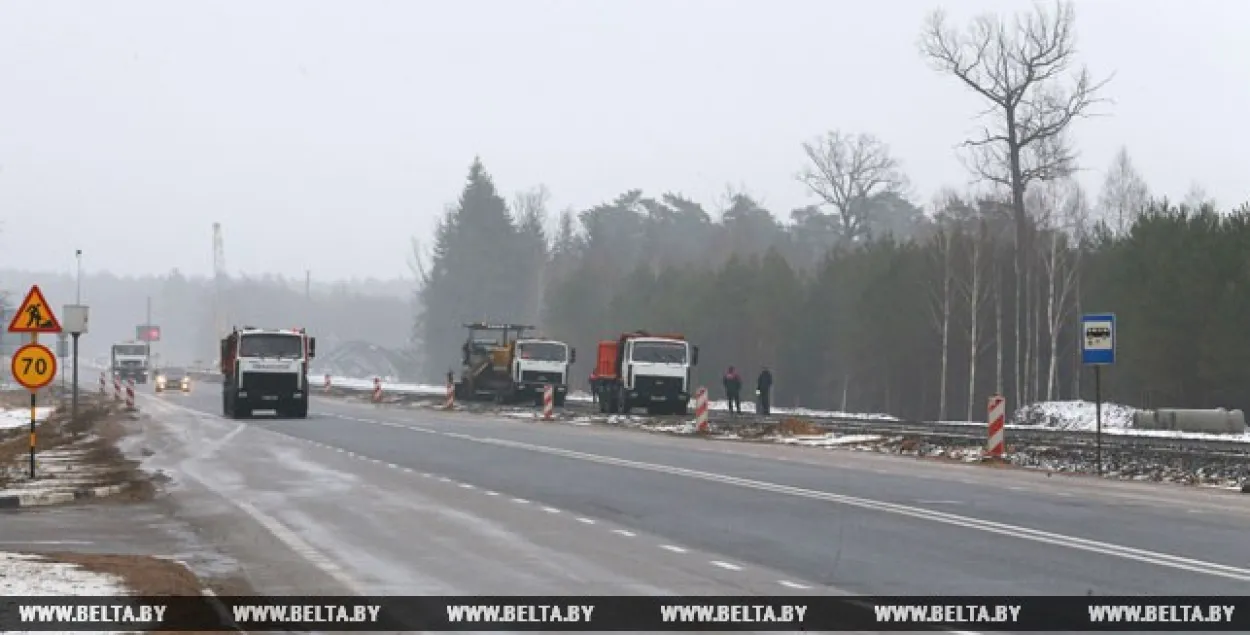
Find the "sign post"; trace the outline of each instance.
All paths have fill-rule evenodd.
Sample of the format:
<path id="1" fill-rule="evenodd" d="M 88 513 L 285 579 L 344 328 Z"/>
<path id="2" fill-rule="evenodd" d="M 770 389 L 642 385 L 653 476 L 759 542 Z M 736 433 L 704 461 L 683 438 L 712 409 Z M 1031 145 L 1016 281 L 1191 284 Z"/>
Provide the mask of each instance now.
<path id="1" fill-rule="evenodd" d="M 88 332 L 89 310 L 86 305 L 73 304 L 63 306 L 63 313 L 65 317 L 65 330 L 70 332 L 72 339 L 72 392 L 71 421 L 77 422 L 79 391 L 79 366 L 78 362 L 79 340 L 80 336 Z M 103 374 L 100 379 L 103 383 Z"/>
<path id="2" fill-rule="evenodd" d="M 1114 314 L 1108 313 L 1086 314 L 1082 316 L 1082 329 L 1081 352 L 1083 365 L 1094 366 L 1096 417 L 1096 464 L 1097 474 L 1101 476 L 1103 470 L 1102 455 L 1101 382 L 1101 367 L 1115 364 L 1116 353 L 1116 319 Z"/>
<path id="3" fill-rule="evenodd" d="M 11 333 L 30 333 L 32 342 L 23 346 L 14 353 L 11 362 L 11 371 L 15 380 L 30 391 L 29 471 L 31 480 L 35 478 L 36 431 L 37 421 L 37 391 L 52 382 L 57 374 L 57 358 L 53 351 L 38 343 L 39 333 L 59 334 L 63 329 L 38 285 L 32 285 L 20 307 L 15 313 L 7 329 Z"/>

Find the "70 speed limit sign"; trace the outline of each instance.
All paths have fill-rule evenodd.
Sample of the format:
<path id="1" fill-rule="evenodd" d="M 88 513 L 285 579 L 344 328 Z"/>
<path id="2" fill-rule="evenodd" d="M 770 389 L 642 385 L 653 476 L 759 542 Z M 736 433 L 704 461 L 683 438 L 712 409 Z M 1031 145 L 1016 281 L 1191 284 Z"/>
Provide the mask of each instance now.
<path id="1" fill-rule="evenodd" d="M 14 379 L 25 388 L 32 391 L 45 387 L 54 380 L 57 373 L 57 360 L 52 351 L 42 344 L 32 343 L 23 346 L 14 353 L 11 362 L 11 369 Z"/>

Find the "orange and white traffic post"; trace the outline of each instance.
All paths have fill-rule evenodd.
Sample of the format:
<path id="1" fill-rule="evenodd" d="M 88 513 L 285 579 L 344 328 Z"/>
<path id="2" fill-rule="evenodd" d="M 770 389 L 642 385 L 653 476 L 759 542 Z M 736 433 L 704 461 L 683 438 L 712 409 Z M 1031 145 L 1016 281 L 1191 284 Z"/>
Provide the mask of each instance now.
<path id="1" fill-rule="evenodd" d="M 122 401 L 122 385 L 120 375 L 115 374 L 113 378 L 114 390 L 114 399 L 117 403 Z"/>
<path id="2" fill-rule="evenodd" d="M 449 410 L 455 409 L 455 395 L 454 382 L 449 381 L 447 384 L 446 393 L 446 399 L 442 409 Z"/>
<path id="3" fill-rule="evenodd" d="M 543 400 L 543 408 L 542 419 L 545 421 L 552 421 L 554 418 L 554 388 L 551 384 L 544 387 Z"/>
<path id="4" fill-rule="evenodd" d="M 99 378 L 99 395 L 106 395 L 107 393 L 106 375 L 104 371 L 101 371 Z"/>
<path id="5" fill-rule="evenodd" d="M 126 406 L 127 410 L 135 410 L 135 400 L 134 379 L 129 379 L 126 388 Z"/>
<path id="6" fill-rule="evenodd" d="M 332 384 L 331 375 L 327 372 L 324 377 L 324 390 L 328 395 L 331 391 Z"/>
<path id="7" fill-rule="evenodd" d="M 372 395 L 372 399 L 374 403 L 381 403 L 383 390 L 381 381 L 379 377 L 375 377 L 373 391 Z"/>
<path id="8" fill-rule="evenodd" d="M 701 433 L 708 433 L 708 396 L 706 387 L 699 387 L 696 392 L 695 401 L 696 430 Z"/>
<path id="9" fill-rule="evenodd" d="M 986 456 L 996 459 L 1002 459 L 1004 453 L 1005 437 L 1005 420 L 1006 404 L 1005 397 L 996 394 L 990 397 L 988 404 L 988 435 L 986 449 Z"/>

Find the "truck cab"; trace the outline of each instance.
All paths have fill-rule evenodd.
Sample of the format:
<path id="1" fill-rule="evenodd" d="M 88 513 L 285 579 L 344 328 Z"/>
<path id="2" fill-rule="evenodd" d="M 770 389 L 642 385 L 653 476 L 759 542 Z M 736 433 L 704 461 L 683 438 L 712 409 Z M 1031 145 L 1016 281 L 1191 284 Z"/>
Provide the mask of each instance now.
<path id="1" fill-rule="evenodd" d="M 114 375 L 123 381 L 133 380 L 137 384 L 146 384 L 150 370 L 149 349 L 148 344 L 130 341 L 112 345 L 110 367 Z"/>
<path id="2" fill-rule="evenodd" d="M 607 340 L 599 342 L 595 389 L 603 412 L 628 414 L 634 407 L 644 407 L 649 414 L 687 414 L 693 379 L 692 370 L 698 361 L 698 347 L 691 344 L 682 336 L 674 334 L 654 335 L 643 332 L 623 334 L 617 341 Z"/>
<path id="3" fill-rule="evenodd" d="M 256 410 L 273 410 L 279 416 L 307 417 L 309 393 L 308 388 L 308 364 L 315 356 L 315 338 L 309 337 L 303 329 L 258 329 L 251 326 L 235 330 L 221 340 L 220 368 L 223 378 L 222 386 L 223 414 L 235 418 L 247 418 Z"/>
<path id="4" fill-rule="evenodd" d="M 514 394 L 523 399 L 529 397 L 540 403 L 546 386 L 551 385 L 554 391 L 553 400 L 555 406 L 562 407 L 566 399 L 568 390 L 570 364 L 576 361 L 576 351 L 565 342 L 545 339 L 527 339 L 517 339 L 513 344 L 511 376 Z"/>

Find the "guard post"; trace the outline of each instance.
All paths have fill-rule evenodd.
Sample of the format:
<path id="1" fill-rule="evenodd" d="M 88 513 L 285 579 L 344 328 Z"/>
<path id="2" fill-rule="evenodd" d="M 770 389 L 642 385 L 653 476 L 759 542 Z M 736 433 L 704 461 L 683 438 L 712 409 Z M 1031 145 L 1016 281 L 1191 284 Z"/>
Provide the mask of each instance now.
<path id="1" fill-rule="evenodd" d="M 1096 472 L 1100 477 L 1103 472 L 1102 452 L 1101 383 L 1101 367 L 1115 364 L 1116 354 L 1116 319 L 1114 313 L 1097 313 L 1082 315 L 1081 357 L 1083 365 L 1093 366 L 1095 382 L 1096 430 Z"/>

